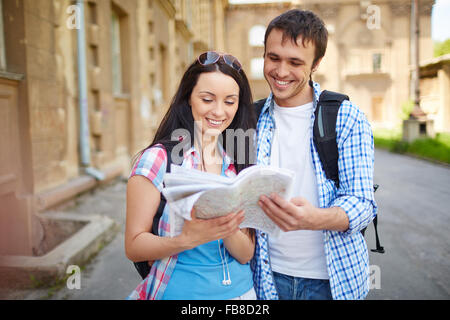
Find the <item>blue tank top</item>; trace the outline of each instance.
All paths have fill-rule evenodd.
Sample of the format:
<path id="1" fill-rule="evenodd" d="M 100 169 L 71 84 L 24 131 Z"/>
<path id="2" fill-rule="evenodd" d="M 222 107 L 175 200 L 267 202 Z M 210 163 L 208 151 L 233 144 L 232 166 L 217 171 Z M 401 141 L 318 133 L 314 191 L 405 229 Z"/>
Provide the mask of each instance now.
<path id="1" fill-rule="evenodd" d="M 227 300 L 242 295 L 248 291 L 253 287 L 252 273 L 250 267 L 250 263 L 245 264 L 241 264 L 230 255 L 224 246 L 222 239 L 203 244 L 192 249 L 184 251 L 178 254 L 177 262 L 163 296 L 163 300 Z M 228 280 L 228 270 L 230 275 L 231 284 L 227 285 L 223 284 L 224 277 Z M 223 165 L 221 175 L 225 176 Z M 228 265 L 228 269 L 225 263 L 225 260 Z"/>

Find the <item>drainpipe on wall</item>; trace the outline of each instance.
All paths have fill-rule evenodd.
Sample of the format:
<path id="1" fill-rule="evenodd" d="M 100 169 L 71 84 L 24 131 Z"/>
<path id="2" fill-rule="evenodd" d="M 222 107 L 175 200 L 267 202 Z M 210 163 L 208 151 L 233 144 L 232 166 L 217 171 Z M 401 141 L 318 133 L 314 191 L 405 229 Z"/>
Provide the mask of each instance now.
<path id="1" fill-rule="evenodd" d="M 419 63 L 420 59 L 419 54 L 420 50 L 419 23 L 420 16 L 419 7 L 419 0 L 412 0 L 411 7 L 411 61 L 412 66 L 411 83 L 411 96 L 414 103 L 414 107 L 410 115 L 410 119 L 419 119 L 424 118 L 427 116 L 423 111 L 420 106 L 420 70 Z"/>
<path id="2" fill-rule="evenodd" d="M 85 47 L 86 40 L 85 33 L 84 10 L 84 0 L 77 0 L 77 4 L 79 11 L 79 27 L 77 30 L 77 51 L 78 73 L 79 103 L 80 137 L 80 144 L 81 164 L 84 169 L 84 172 L 89 175 L 100 181 L 105 179 L 105 174 L 97 169 L 90 166 L 90 140 L 89 142 L 90 134 L 89 128 L 88 105 L 87 93 L 86 54 L 86 45 Z"/>

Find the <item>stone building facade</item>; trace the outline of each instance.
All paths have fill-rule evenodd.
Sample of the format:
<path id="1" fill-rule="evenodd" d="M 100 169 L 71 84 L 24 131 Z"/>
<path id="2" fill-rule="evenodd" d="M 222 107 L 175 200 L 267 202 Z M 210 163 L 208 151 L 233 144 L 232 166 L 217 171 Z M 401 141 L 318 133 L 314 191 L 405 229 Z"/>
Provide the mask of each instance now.
<path id="1" fill-rule="evenodd" d="M 227 10 L 226 19 L 226 34 L 227 48 L 240 59 L 251 80 L 255 100 L 267 96 L 269 90 L 261 72 L 263 49 L 262 40 L 251 43 L 250 36 L 256 34 L 263 38 L 265 27 L 274 17 L 291 8 L 299 8 L 311 10 L 319 15 L 327 25 L 329 36 L 326 54 L 313 78 L 321 84 L 322 88 L 345 93 L 363 110 L 374 127 L 394 127 L 401 122 L 401 106 L 410 99 L 410 76 L 411 0 L 373 0 L 369 1 L 351 0 L 295 0 L 273 3 L 237 5 L 230 5 Z M 433 45 L 431 37 L 431 10 L 435 0 L 420 0 L 420 60 L 427 60 L 433 57 Z"/>
<path id="2" fill-rule="evenodd" d="M 438 132 L 450 132 L 450 54 L 448 54 L 422 62 L 420 68 L 421 108 L 434 123 L 434 129 Z"/>
<path id="3" fill-rule="evenodd" d="M 224 16 L 227 1 L 221 0 L 83 0 L 84 15 L 78 1 L 62 0 L 0 0 L 0 125 L 2 136 L 0 143 L 0 254 L 32 255 L 42 236 L 42 229 L 35 213 L 54 206 L 115 177 L 129 175 L 131 156 L 149 144 L 185 69 L 199 52 L 213 48 L 224 49 Z M 80 86 L 77 33 L 82 16 L 84 18 L 86 67 L 86 81 Z M 85 87 L 88 131 L 81 128 L 80 95 L 81 87 Z M 86 143 L 80 142 L 80 131 L 87 136 Z M 87 160 L 82 158 L 82 148 L 88 153 Z"/>

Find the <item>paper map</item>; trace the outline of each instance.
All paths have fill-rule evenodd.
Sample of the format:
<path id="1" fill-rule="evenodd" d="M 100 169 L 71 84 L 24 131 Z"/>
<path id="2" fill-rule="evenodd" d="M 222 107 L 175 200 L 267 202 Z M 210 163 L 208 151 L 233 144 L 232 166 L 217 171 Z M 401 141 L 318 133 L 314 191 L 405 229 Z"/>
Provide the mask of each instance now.
<path id="1" fill-rule="evenodd" d="M 208 219 L 218 217 L 244 209 L 244 220 L 240 226 L 242 228 L 253 228 L 261 230 L 274 237 L 278 236 L 281 231 L 256 203 L 261 195 L 270 195 L 273 191 L 286 199 L 290 199 L 294 173 L 289 170 L 266 166 L 254 166 L 244 169 L 235 178 L 229 178 L 192 169 L 186 169 L 172 164 L 170 173 L 166 174 L 164 180 L 165 187 L 163 193 L 167 200 L 170 210 L 171 236 L 178 235 L 181 231 L 185 219 L 190 220 L 193 207 L 197 218 Z"/>

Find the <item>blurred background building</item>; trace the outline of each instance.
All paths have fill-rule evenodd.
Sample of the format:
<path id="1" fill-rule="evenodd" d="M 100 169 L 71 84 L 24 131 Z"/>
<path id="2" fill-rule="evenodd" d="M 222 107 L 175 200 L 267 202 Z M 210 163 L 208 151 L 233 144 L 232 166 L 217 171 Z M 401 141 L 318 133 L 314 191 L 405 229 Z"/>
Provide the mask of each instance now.
<path id="1" fill-rule="evenodd" d="M 398 123 L 401 106 L 410 98 L 410 39 L 411 1 L 360 1 L 342 0 L 338 1 L 304 0 L 258 4 L 232 5 L 228 8 L 226 17 L 227 31 L 227 49 L 241 59 L 245 69 L 250 73 L 255 100 L 264 97 L 269 93 L 262 71 L 264 49 L 263 45 L 265 26 L 276 16 L 288 9 L 299 6 L 317 13 L 325 21 L 329 34 L 329 39 L 326 53 L 317 72 L 313 76 L 313 80 L 318 81 L 326 89 L 346 93 L 364 112 L 374 126 L 393 126 Z M 433 55 L 433 45 L 431 35 L 431 11 L 434 0 L 420 0 L 420 56 L 422 60 L 432 59 Z"/>
<path id="2" fill-rule="evenodd" d="M 128 177 L 132 156 L 149 144 L 185 69 L 200 53 L 210 49 L 229 52 L 238 57 L 250 79 L 255 99 L 264 98 L 269 92 L 262 73 L 265 28 L 271 19 L 288 9 L 300 7 L 314 11 L 324 19 L 330 34 L 327 53 L 313 79 L 327 89 L 346 93 L 365 113 L 374 126 L 392 127 L 401 122 L 402 105 L 410 99 L 410 78 L 411 0 L 312 0 L 278 1 L 273 3 L 235 4 L 226 0 L 87 0 L 83 1 L 57 0 L 0 0 L 0 254 L 32 255 L 40 240 L 41 226 L 33 214 L 74 198 L 81 193 L 119 176 Z M 448 56 L 433 60 L 433 45 L 431 37 L 431 10 L 435 0 L 420 0 L 420 53 L 423 90 L 423 109 L 435 117 L 436 131 L 450 131 L 450 68 Z M 76 53 L 81 40 L 84 47 L 85 60 Z"/>
<path id="3" fill-rule="evenodd" d="M 41 226 L 33 214 L 58 204 L 115 177 L 128 175 L 131 157 L 138 151 L 148 145 L 185 69 L 200 52 L 210 49 L 224 50 L 224 20 L 227 0 L 99 0 L 82 2 L 84 13 L 81 4 L 66 0 L 1 0 L 0 5 L 0 136 L 0 254 L 32 255 L 40 240 Z M 80 63 L 77 53 L 77 32 L 84 30 L 86 59 Z M 86 71 L 85 80 L 79 85 L 80 67 Z M 80 97 L 82 86 L 86 90 L 86 99 Z M 87 126 L 81 124 L 83 116 L 87 118 Z M 86 110 L 81 112 L 80 101 Z M 81 142 L 83 134 L 88 138 Z"/>

